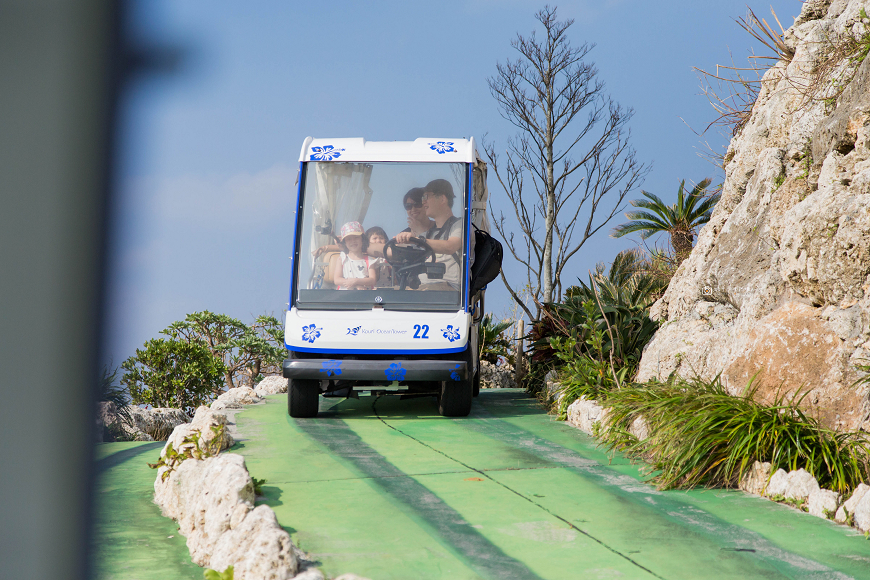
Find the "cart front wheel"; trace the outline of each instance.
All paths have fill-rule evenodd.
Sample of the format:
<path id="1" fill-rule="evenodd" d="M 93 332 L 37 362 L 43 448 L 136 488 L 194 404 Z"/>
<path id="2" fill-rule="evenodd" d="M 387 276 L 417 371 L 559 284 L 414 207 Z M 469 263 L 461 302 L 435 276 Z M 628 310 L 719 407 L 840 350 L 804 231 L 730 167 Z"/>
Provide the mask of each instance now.
<path id="1" fill-rule="evenodd" d="M 317 416 L 319 405 L 319 401 L 320 389 L 318 380 L 288 379 L 288 411 L 290 416 L 294 418 L 312 418 Z"/>
<path id="2" fill-rule="evenodd" d="M 442 416 L 449 417 L 461 417 L 468 416 L 471 409 L 473 394 L 473 380 L 469 377 L 468 379 L 457 381 L 442 381 L 441 392 L 439 399 L 439 412 Z"/>

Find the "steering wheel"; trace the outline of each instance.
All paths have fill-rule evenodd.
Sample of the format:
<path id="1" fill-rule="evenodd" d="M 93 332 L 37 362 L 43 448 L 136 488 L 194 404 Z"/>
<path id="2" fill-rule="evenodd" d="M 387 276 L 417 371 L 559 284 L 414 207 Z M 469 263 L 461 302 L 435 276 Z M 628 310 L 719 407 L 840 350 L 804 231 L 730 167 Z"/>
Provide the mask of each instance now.
<path id="1" fill-rule="evenodd" d="M 415 290 L 421 284 L 417 275 L 426 271 L 424 264 L 428 260 L 434 263 L 436 259 L 435 253 L 424 239 L 413 237 L 408 240 L 407 244 L 399 245 L 394 238 L 388 241 L 383 250 L 386 261 L 392 266 L 400 284 L 400 289 L 404 290 L 408 285 Z"/>

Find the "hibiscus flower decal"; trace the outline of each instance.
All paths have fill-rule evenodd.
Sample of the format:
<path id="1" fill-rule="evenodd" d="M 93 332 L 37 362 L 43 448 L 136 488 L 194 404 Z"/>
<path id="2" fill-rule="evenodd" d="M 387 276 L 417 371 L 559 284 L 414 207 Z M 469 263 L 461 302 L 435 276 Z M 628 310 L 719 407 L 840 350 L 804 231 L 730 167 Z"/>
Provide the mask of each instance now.
<path id="1" fill-rule="evenodd" d="M 303 340 L 313 343 L 316 339 L 321 336 L 320 328 L 319 330 L 314 323 L 310 325 L 302 327 L 302 336 Z"/>
<path id="2" fill-rule="evenodd" d="M 332 374 L 337 375 L 342 374 L 341 366 L 342 362 L 341 360 L 327 360 L 322 363 L 320 372 L 325 372 L 327 377 L 331 376 Z"/>
<path id="3" fill-rule="evenodd" d="M 407 370 L 401 367 L 401 363 L 392 363 L 385 371 L 386 379 L 392 381 L 403 381 Z"/>
<path id="4" fill-rule="evenodd" d="M 309 160 L 318 161 L 331 161 L 341 156 L 340 150 L 335 149 L 332 145 L 327 145 L 320 147 L 312 147 L 312 153 Z"/>
<path id="5" fill-rule="evenodd" d="M 460 338 L 460 332 L 458 328 L 455 328 L 451 325 L 447 325 L 446 329 L 441 329 L 443 336 L 452 342 Z"/>
<path id="6" fill-rule="evenodd" d="M 453 146 L 454 142 L 439 141 L 435 143 L 430 143 L 430 148 L 440 154 L 442 154 L 456 151 Z"/>
<path id="7" fill-rule="evenodd" d="M 461 377 L 459 373 L 460 366 L 458 363 L 451 372 L 451 379 L 455 381 L 460 381 Z"/>

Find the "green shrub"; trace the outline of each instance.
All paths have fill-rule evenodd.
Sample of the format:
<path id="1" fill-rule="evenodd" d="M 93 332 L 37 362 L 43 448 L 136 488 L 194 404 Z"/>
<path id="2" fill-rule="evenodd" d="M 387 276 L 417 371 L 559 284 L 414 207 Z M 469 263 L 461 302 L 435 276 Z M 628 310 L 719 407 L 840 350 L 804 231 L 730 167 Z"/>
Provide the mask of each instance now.
<path id="1" fill-rule="evenodd" d="M 510 321 L 495 322 L 491 314 L 485 314 L 477 330 L 479 334 L 478 338 L 479 360 L 485 360 L 493 364 L 497 364 L 499 357 L 504 357 L 512 366 L 514 357 L 511 351 L 511 340 L 504 334 L 514 323 Z"/>
<path id="2" fill-rule="evenodd" d="M 127 388 L 134 404 L 147 404 L 157 407 L 172 407 L 181 409 L 191 416 L 197 407 L 211 402 L 214 393 L 219 391 L 223 382 L 224 370 L 223 363 L 212 355 L 206 347 L 199 343 L 170 339 L 152 339 L 145 343 L 144 348 L 136 350 L 136 354 L 125 361 L 121 367 L 125 372 L 121 381 Z"/>
<path id="3" fill-rule="evenodd" d="M 666 383 L 653 382 L 608 393 L 607 405 L 610 409 L 609 423 L 602 433 L 604 444 L 614 450 L 621 450 L 631 457 L 647 461 L 655 475 L 653 479 L 662 489 L 700 486 L 735 486 L 756 460 L 770 463 L 773 470 L 782 468 L 788 471 L 804 468 L 818 480 L 821 486 L 843 493 L 870 477 L 870 439 L 864 432 L 842 433 L 823 428 L 818 421 L 805 415 L 798 407 L 800 400 L 787 401 L 782 394 L 770 406 L 759 403 L 752 398 L 755 388 L 751 381 L 741 396 L 728 395 L 718 376 L 713 381 L 676 379 Z M 628 433 L 629 427 L 638 416 L 648 421 L 650 437 L 640 442 Z"/>
<path id="4" fill-rule="evenodd" d="M 204 580 L 233 580 L 234 576 L 233 566 L 228 566 L 224 572 L 219 572 L 212 569 L 206 569 L 204 572 Z"/>
<path id="5" fill-rule="evenodd" d="M 161 332 L 173 339 L 192 344 L 197 343 L 202 345 L 217 359 L 222 363 L 224 384 L 227 389 L 241 386 L 244 382 L 253 387 L 260 376 L 262 370 L 269 369 L 274 373 L 278 370 L 286 354 L 281 324 L 274 316 L 260 315 L 251 325 L 247 325 L 239 320 L 226 315 L 204 311 L 188 314 L 183 321 L 176 321 Z M 216 396 L 222 390 L 218 388 L 215 392 Z"/>

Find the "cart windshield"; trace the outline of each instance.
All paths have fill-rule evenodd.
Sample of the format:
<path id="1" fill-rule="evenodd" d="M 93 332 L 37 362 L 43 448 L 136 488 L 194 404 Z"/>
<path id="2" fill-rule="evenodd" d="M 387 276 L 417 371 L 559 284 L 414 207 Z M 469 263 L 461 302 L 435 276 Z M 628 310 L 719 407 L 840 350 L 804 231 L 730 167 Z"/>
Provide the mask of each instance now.
<path id="1" fill-rule="evenodd" d="M 462 163 L 364 163 L 308 162 L 303 173 L 301 218 L 297 234 L 296 289 L 295 306 L 302 309 L 370 309 L 375 306 L 398 310 L 455 310 L 460 308 L 466 273 L 465 236 L 467 165 Z"/>

